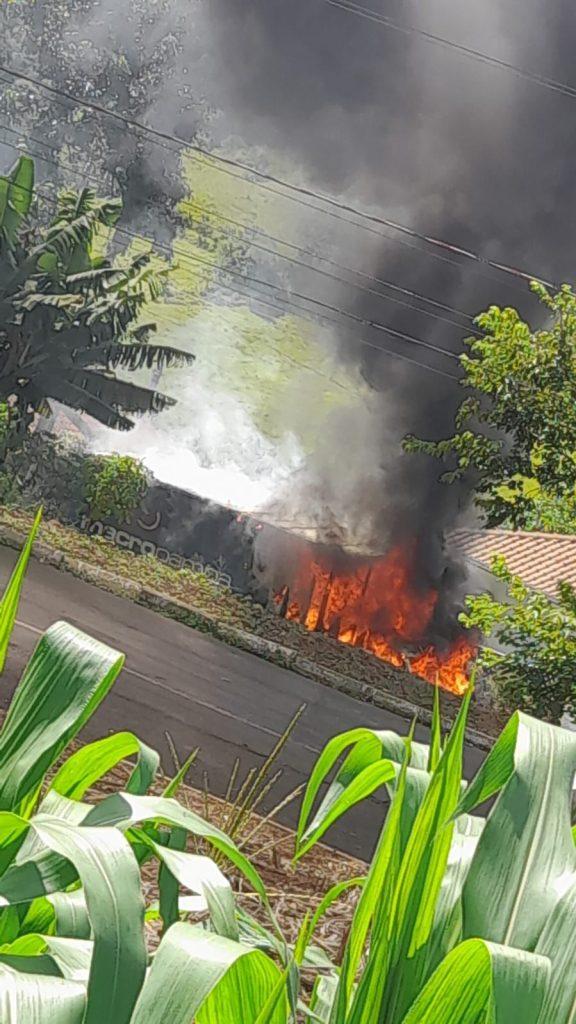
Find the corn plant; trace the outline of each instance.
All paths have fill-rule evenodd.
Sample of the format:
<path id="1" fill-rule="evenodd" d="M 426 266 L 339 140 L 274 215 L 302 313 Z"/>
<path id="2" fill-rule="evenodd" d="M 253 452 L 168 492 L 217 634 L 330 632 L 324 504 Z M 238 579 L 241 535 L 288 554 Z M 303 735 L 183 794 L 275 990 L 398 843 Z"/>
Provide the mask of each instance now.
<path id="1" fill-rule="evenodd" d="M 28 563 L 41 521 L 42 515 L 42 508 L 37 513 L 25 545 L 21 552 L 0 602 L 0 674 L 4 669 L 10 640 L 16 619 L 23 584 Z"/>
<path id="2" fill-rule="evenodd" d="M 384 784 L 390 788 L 391 804 L 358 902 L 342 964 L 318 981 L 312 1005 L 316 1020 L 329 1024 L 506 1024 L 518 1019 L 525 1024 L 572 1024 L 576 1019 L 576 979 L 572 967 L 576 953 L 576 852 L 571 827 L 571 796 L 576 766 L 576 734 L 516 712 L 469 787 L 462 785 L 462 751 L 469 695 L 442 752 L 437 710 L 430 750 L 408 740 L 400 769 L 397 735 L 367 729 L 350 732 L 333 740 L 322 753 L 305 794 L 298 832 L 297 857 L 302 856 L 346 810 Z M 343 753 L 345 757 L 316 812 L 312 809 L 322 784 Z M 470 813 L 494 796 L 498 797 L 486 819 Z"/>

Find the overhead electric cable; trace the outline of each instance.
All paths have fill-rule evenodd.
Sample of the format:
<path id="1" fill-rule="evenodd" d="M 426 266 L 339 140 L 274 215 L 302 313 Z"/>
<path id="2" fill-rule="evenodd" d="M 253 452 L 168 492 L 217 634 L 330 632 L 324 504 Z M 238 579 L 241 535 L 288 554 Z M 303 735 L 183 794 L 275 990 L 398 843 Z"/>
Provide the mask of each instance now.
<path id="1" fill-rule="evenodd" d="M 276 193 L 284 197 L 303 204 L 325 214 L 332 214 L 334 209 L 356 216 L 367 222 L 385 227 L 473 262 L 527 281 L 536 280 L 549 287 L 558 287 L 554 283 L 547 281 L 539 276 L 493 260 L 464 248 L 419 232 L 415 229 L 346 203 L 302 185 L 297 185 L 232 158 L 212 153 L 205 148 L 189 142 L 171 133 L 154 128 L 93 101 L 79 98 L 72 93 L 55 87 L 44 81 L 19 70 L 0 64 L 0 71 L 12 77 L 26 82 L 51 94 L 108 117 L 150 138 L 174 143 L 181 149 L 198 154 L 224 169 L 236 168 L 244 173 L 232 175 L 246 181 L 245 174 L 253 175 L 258 181 L 251 182 L 256 185 L 268 182 L 273 183 L 288 191 Z M 328 210 L 303 201 L 302 197 L 314 198 L 332 208 Z M 433 255 L 456 267 L 463 266 L 446 258 L 418 249 L 425 255 Z M 340 218 L 361 228 L 367 226 L 340 216 Z"/>
<path id="2" fill-rule="evenodd" d="M 511 72 L 525 80 L 530 81 L 538 85 L 571 98 L 576 98 L 576 87 L 556 80 L 544 75 L 519 67 L 512 63 L 417 27 L 398 22 L 386 15 L 364 6 L 352 0 L 322 0 L 329 5 L 359 16 L 398 32 L 408 35 L 414 35 L 439 46 L 456 51 L 469 58 L 481 63 Z"/>

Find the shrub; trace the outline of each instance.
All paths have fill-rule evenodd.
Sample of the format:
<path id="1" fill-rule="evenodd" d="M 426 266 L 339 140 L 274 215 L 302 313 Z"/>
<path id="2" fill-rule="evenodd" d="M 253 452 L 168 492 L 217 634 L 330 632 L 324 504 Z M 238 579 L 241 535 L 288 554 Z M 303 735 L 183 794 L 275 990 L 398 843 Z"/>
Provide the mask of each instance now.
<path id="1" fill-rule="evenodd" d="M 90 515 L 93 519 L 113 518 L 119 521 L 126 521 L 137 508 L 145 495 L 148 485 L 148 477 L 141 462 L 129 456 L 111 455 L 87 461 L 86 470 L 85 496 L 89 507 Z"/>
<path id="2" fill-rule="evenodd" d="M 565 713 L 574 714 L 576 710 L 576 593 L 569 584 L 560 582 L 555 602 L 545 594 L 531 591 L 520 578 L 511 573 L 503 558 L 499 556 L 492 563 L 492 573 L 506 585 L 507 599 L 501 602 L 486 594 L 466 598 L 466 612 L 460 617 L 465 625 L 499 641 L 507 653 L 500 653 L 487 646 L 480 652 L 479 667 L 487 675 L 497 701 L 504 709 L 511 710 L 518 708 L 558 724 Z"/>

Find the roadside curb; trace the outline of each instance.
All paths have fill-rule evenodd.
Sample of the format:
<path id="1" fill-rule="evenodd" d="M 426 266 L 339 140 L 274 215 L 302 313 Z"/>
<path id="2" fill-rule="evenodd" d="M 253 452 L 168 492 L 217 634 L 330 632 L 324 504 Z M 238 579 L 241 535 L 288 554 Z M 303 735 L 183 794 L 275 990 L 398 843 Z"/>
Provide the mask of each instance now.
<path id="1" fill-rule="evenodd" d="M 42 563 L 48 564 L 96 586 L 105 591 L 131 600 L 139 605 L 194 629 L 211 635 L 224 642 L 288 670 L 294 671 L 331 689 L 336 690 L 360 701 L 391 712 L 410 721 L 416 717 L 422 724 L 431 725 L 432 711 L 418 703 L 409 701 L 370 683 L 362 682 L 323 666 L 300 654 L 295 650 L 223 622 L 206 612 L 95 565 L 51 547 L 41 540 L 36 540 L 31 557 Z M 0 545 L 20 549 L 27 535 L 0 524 Z M 467 743 L 483 750 L 490 750 L 495 739 L 484 733 L 467 728 Z"/>

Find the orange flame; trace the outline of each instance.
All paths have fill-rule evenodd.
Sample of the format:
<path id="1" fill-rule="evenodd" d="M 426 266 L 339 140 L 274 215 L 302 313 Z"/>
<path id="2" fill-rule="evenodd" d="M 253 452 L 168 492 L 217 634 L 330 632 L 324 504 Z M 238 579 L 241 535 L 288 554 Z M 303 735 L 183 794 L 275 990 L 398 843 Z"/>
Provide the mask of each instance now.
<path id="1" fill-rule="evenodd" d="M 423 590 L 415 585 L 412 567 L 416 552 L 409 546 L 395 548 L 384 558 L 337 571 L 317 560 L 303 558 L 290 586 L 285 586 L 274 598 L 288 620 L 301 622 L 308 630 L 330 634 L 343 643 L 365 649 L 381 659 L 399 668 L 405 668 L 417 676 L 456 694 L 464 694 L 468 685 L 468 666 L 475 653 L 475 646 L 463 635 L 446 651 L 439 651 L 424 642 L 437 605 L 438 592 L 432 589 Z M 418 653 L 407 654 L 407 648 L 418 648 Z"/>

